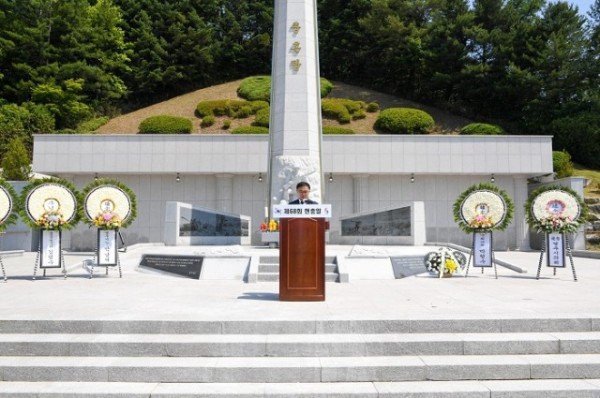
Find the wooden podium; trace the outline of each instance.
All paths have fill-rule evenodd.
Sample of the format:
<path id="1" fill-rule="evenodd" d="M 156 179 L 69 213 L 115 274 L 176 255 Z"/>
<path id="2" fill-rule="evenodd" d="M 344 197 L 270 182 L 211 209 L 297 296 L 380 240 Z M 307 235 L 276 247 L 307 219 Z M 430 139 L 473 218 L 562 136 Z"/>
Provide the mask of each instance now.
<path id="1" fill-rule="evenodd" d="M 280 253 L 279 300 L 284 301 L 325 301 L 325 233 L 329 223 L 322 215 L 314 217 L 303 214 L 302 218 L 297 215 L 290 217 L 283 215 L 280 219 Z M 306 211 L 309 206 L 293 206 L 298 210 Z"/>

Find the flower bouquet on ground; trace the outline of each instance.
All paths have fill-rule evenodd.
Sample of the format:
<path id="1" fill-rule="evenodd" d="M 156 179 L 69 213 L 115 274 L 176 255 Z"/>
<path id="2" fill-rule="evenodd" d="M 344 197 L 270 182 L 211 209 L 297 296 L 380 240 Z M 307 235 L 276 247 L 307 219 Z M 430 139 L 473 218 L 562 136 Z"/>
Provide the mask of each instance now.
<path id="1" fill-rule="evenodd" d="M 463 253 L 446 247 L 441 247 L 436 251 L 430 252 L 425 256 L 424 261 L 426 269 L 431 273 L 446 277 L 450 277 L 456 273 L 462 273 L 466 265 L 467 260 Z"/>
<path id="2" fill-rule="evenodd" d="M 279 230 L 279 226 L 278 222 L 272 219 L 271 220 L 264 222 L 260 224 L 260 228 L 261 232 L 276 232 Z"/>
<path id="3" fill-rule="evenodd" d="M 265 220 L 265 222 L 261 223 L 260 227 L 261 233 L 261 242 L 270 246 L 271 247 L 276 247 L 279 242 L 279 224 L 276 220 L 270 219 L 272 220 Z"/>

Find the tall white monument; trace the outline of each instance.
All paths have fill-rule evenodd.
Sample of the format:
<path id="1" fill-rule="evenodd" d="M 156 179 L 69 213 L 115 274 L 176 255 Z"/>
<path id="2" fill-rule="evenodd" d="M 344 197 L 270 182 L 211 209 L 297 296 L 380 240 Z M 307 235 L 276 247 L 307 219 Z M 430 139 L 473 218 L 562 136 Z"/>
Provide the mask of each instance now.
<path id="1" fill-rule="evenodd" d="M 270 154 L 269 173 L 270 178 L 269 205 L 292 200 L 295 194 L 295 184 L 301 181 L 308 181 L 312 187 L 311 198 L 321 203 L 323 191 L 321 164 L 321 109 L 316 0 L 275 0 L 272 65 L 272 76 L 269 150 Z"/>

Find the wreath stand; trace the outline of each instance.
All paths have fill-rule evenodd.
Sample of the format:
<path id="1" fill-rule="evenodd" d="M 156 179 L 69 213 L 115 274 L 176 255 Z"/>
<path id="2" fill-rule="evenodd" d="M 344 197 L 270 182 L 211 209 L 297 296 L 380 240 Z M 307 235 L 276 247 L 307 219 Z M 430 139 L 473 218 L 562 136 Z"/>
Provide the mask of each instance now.
<path id="1" fill-rule="evenodd" d="M 5 269 L 2 258 L 1 254 L 0 257 L 0 266 L 2 273 L 4 282 L 7 282 L 7 277 Z M 0 235 L 2 235 L 6 232 L 0 232 Z"/>
<path id="2" fill-rule="evenodd" d="M 2 256 L 0 254 L 0 266 L 2 271 L 3 277 L 4 282 L 7 282 L 7 277 L 4 265 L 2 260 Z"/>
<path id="3" fill-rule="evenodd" d="M 556 268 L 566 268 L 565 259 L 565 247 L 566 249 L 566 254 L 569 258 L 573 275 L 574 282 L 578 281 L 573 259 L 571 245 L 570 247 L 569 237 L 563 233 L 550 233 L 546 232 L 545 235 L 544 244 L 542 247 L 539 260 L 536 279 L 539 280 L 541 271 L 543 258 L 545 253 L 547 254 L 547 267 L 553 268 L 553 276 L 556 276 Z"/>
<path id="4" fill-rule="evenodd" d="M 36 276 L 38 268 L 43 270 L 43 276 L 46 277 L 46 270 L 53 268 L 61 268 L 65 281 L 67 278 L 67 272 L 61 245 L 61 230 L 46 230 L 42 229 L 40 232 L 39 244 L 34 268 L 32 280 L 36 280 Z M 58 252 L 58 256 L 55 256 L 56 252 Z"/>
<path id="5" fill-rule="evenodd" d="M 481 273 L 484 274 L 484 269 L 494 267 L 495 279 L 498 279 L 497 268 L 495 260 L 495 256 L 492 244 L 493 237 L 492 234 L 492 230 L 487 232 L 474 232 L 473 235 L 471 250 L 470 251 L 465 274 L 465 279 L 468 275 L 472 258 L 473 260 L 473 267 L 477 267 L 481 268 Z M 479 256 L 475 255 L 479 253 Z"/>
<path id="6" fill-rule="evenodd" d="M 124 240 L 119 230 L 114 230 L 100 229 L 97 230 L 97 244 L 93 260 L 89 269 L 89 279 L 93 279 L 94 266 L 101 267 L 105 267 L 105 275 L 108 275 L 109 266 L 110 267 L 118 266 L 119 278 L 122 278 L 122 270 L 120 260 L 119 251 L 117 245 L 117 236 L 119 237 L 122 244 L 124 245 Z"/>

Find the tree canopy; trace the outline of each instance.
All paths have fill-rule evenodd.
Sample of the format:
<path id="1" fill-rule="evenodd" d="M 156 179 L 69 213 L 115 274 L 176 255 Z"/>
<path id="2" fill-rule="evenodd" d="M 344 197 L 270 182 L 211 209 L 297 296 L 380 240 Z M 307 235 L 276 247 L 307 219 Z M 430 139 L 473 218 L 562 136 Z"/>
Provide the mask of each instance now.
<path id="1" fill-rule="evenodd" d="M 585 14 L 566 1 L 525 0 L 318 0 L 321 74 L 329 79 L 344 81 L 430 104 L 501 126 L 510 134 L 554 134 L 555 149 L 571 151 L 574 160 L 600 169 L 599 148 L 572 148 L 583 133 L 587 140 L 600 135 L 600 122 L 596 116 L 600 108 L 600 0 Z M 202 87 L 247 76 L 270 73 L 273 0 L 0 0 L 0 107 L 0 135 L 0 156 L 13 135 L 20 135 L 29 146 L 31 133 L 76 129 L 84 121 L 102 115 L 113 115 Z M 571 131 L 573 123 L 585 124 L 585 133 Z"/>

